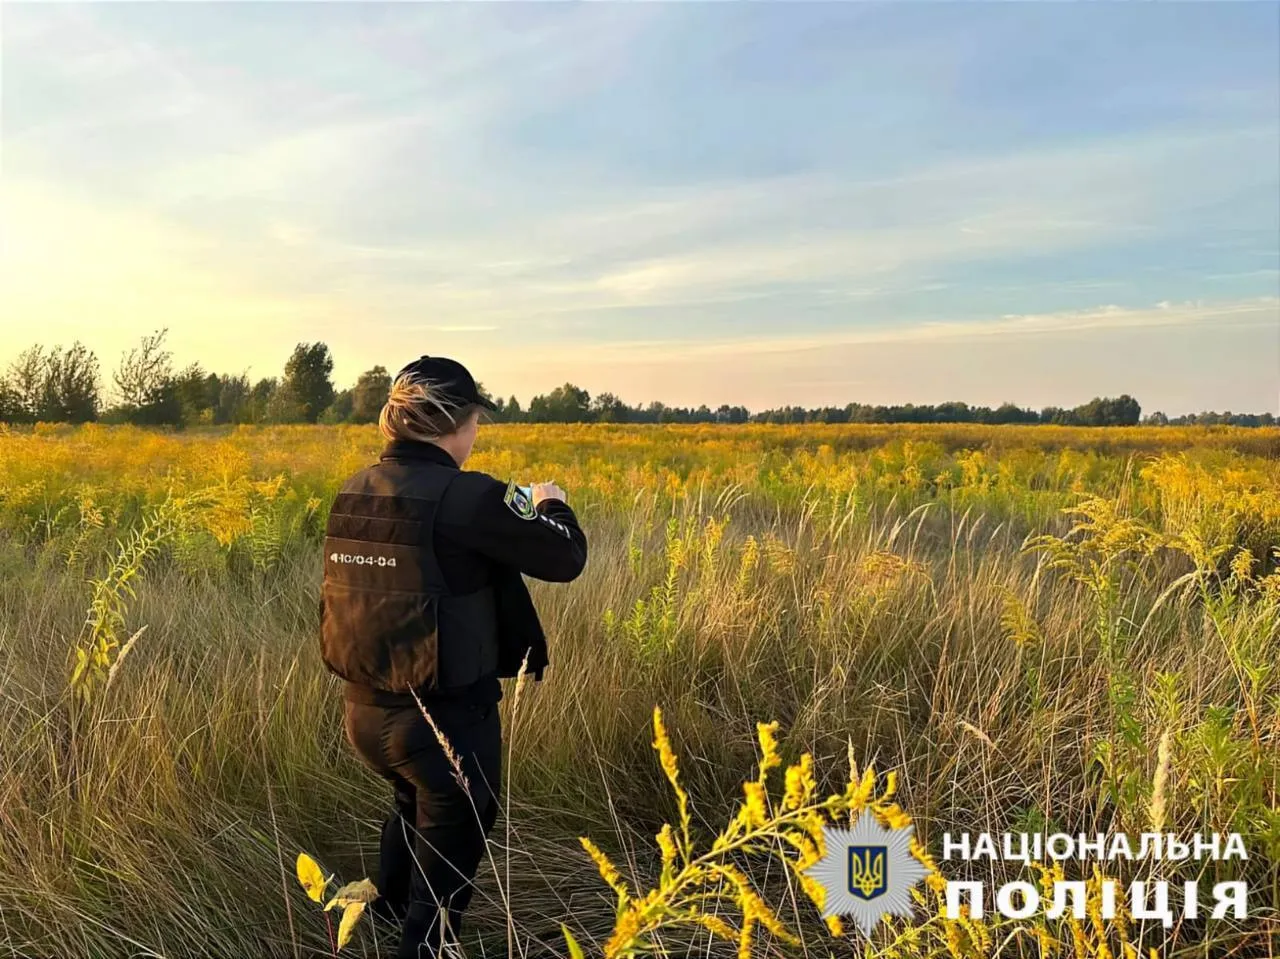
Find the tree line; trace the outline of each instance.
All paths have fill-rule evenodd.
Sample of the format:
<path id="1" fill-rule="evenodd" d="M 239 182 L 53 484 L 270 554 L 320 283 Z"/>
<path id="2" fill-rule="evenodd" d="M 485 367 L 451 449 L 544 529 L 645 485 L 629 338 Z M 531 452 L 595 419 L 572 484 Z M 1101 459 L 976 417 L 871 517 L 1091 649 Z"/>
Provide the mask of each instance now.
<path id="1" fill-rule="evenodd" d="M 333 356 L 325 343 L 298 343 L 284 365 L 282 376 L 251 380 L 247 374 L 217 374 L 195 362 L 177 370 L 164 343 L 166 331 L 160 329 L 123 354 L 106 390 L 96 354 L 78 341 L 68 348 L 34 345 L 19 355 L 0 378 L 0 423 L 97 422 L 185 427 L 198 425 L 304 423 L 375 423 L 391 386 L 391 374 L 381 365 L 361 373 L 353 386 L 338 390 L 332 380 Z M 631 406 L 609 391 L 594 395 L 568 382 L 521 405 L 516 397 L 495 398 L 480 384 L 481 392 L 498 407 L 491 417 L 497 421 L 547 423 L 936 423 L 1108 425 L 1202 425 L 1275 426 L 1279 420 L 1272 414 L 1202 413 L 1171 417 L 1157 411 L 1143 418 L 1139 402 L 1128 394 L 1113 398 L 1098 397 L 1074 408 L 1047 407 L 1037 411 L 1007 403 L 995 408 L 956 402 L 884 406 L 855 403 L 817 408 L 790 406 L 753 412 L 742 406 L 673 407 L 657 401 Z"/>

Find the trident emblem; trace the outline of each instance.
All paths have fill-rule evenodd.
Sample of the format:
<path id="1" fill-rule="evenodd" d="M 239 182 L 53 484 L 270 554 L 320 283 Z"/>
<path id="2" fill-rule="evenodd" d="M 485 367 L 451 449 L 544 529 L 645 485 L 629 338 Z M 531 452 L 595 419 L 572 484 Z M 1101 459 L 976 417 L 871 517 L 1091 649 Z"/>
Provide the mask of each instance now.
<path id="1" fill-rule="evenodd" d="M 850 893 L 864 900 L 871 900 L 885 893 L 888 887 L 887 866 L 887 846 L 858 846 L 850 845 L 848 849 L 848 889 Z"/>

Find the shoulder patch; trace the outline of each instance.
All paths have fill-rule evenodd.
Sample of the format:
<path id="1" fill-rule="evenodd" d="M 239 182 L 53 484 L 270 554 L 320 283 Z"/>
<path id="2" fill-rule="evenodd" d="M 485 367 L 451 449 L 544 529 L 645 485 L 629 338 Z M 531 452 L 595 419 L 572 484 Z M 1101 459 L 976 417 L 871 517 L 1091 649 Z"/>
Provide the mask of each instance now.
<path id="1" fill-rule="evenodd" d="M 535 509 L 530 494 L 525 488 L 517 486 L 512 479 L 508 484 L 504 497 L 504 502 L 513 513 L 522 519 L 531 520 L 538 515 Z"/>

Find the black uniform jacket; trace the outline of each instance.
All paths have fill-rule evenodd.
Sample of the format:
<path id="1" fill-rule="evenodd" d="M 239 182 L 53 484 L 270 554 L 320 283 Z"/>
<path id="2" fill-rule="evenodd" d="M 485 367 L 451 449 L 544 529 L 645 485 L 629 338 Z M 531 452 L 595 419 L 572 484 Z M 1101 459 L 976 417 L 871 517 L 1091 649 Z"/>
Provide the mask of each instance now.
<path id="1" fill-rule="evenodd" d="M 584 568 L 587 555 L 586 538 L 571 507 L 559 500 L 542 500 L 528 519 L 506 502 L 509 484 L 479 471 L 461 470 L 448 452 L 435 444 L 400 440 L 386 445 L 381 460 L 424 461 L 459 471 L 445 492 L 436 511 L 433 547 L 441 572 L 450 591 L 464 594 L 491 584 L 496 591 L 500 648 L 498 675 L 515 676 L 524 653 L 528 649 L 528 671 L 539 680 L 548 661 L 545 635 L 522 574 L 545 581 L 567 582 L 576 578 Z M 496 701 L 502 696 L 497 674 L 482 679 L 472 688 L 455 694 L 476 701 Z"/>

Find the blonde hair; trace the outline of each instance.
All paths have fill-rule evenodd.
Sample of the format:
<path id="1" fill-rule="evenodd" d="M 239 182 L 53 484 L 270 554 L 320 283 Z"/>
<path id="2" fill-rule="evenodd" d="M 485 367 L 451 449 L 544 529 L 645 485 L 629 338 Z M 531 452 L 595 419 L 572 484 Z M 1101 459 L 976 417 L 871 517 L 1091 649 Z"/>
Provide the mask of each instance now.
<path id="1" fill-rule="evenodd" d="M 396 377 L 379 417 L 379 430 L 388 441 L 411 440 L 422 442 L 430 442 L 457 431 L 480 406 L 468 403 L 457 405 L 434 383 L 416 372 L 405 372 Z"/>

